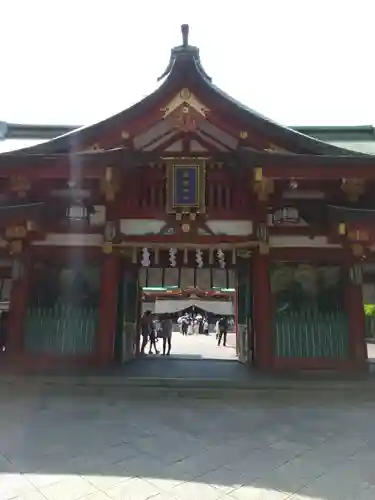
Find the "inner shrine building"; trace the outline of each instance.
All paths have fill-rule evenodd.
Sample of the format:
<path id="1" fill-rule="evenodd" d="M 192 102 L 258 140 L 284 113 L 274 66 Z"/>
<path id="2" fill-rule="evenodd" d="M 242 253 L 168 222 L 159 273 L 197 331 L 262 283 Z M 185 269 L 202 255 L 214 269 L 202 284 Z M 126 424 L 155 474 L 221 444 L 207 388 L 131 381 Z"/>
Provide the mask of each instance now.
<path id="1" fill-rule="evenodd" d="M 201 290 L 235 289 L 238 353 L 240 361 L 261 370 L 308 369 L 366 370 L 365 323 L 363 300 L 364 266 L 374 261 L 375 157 L 342 149 L 281 126 L 241 104 L 216 87 L 202 65 L 198 48 L 189 44 L 189 26 L 182 25 L 182 44 L 172 49 L 168 66 L 162 75 L 157 90 L 125 111 L 94 125 L 77 129 L 45 143 L 0 155 L 0 217 L 1 285 L 8 290 L 8 311 L 2 339 L 4 349 L 0 356 L 4 363 L 42 366 L 64 363 L 91 364 L 98 366 L 126 363 L 138 354 L 138 324 L 142 287 L 194 287 Z"/>

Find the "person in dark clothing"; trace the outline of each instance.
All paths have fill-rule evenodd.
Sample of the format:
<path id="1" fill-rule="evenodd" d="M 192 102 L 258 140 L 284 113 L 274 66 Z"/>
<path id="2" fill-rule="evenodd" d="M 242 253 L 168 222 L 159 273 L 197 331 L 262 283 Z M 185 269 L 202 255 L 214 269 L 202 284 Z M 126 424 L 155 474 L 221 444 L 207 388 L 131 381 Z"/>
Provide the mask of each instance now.
<path id="1" fill-rule="evenodd" d="M 205 317 L 202 323 L 203 323 L 203 334 L 208 336 L 209 334 L 209 325 L 207 317 Z"/>
<path id="2" fill-rule="evenodd" d="M 203 325 L 203 321 L 204 323 L 203 317 L 200 317 L 198 321 L 198 332 L 199 334 L 203 334 L 204 332 Z"/>
<path id="3" fill-rule="evenodd" d="M 155 354 L 159 354 L 156 343 L 157 339 L 157 331 L 156 325 L 154 321 L 151 322 L 150 339 L 149 354 L 152 354 L 152 347 L 154 347 L 154 350 Z"/>
<path id="4" fill-rule="evenodd" d="M 142 339 L 141 352 L 140 350 L 141 355 L 145 355 L 145 349 L 148 342 L 150 339 L 150 345 L 149 354 L 153 353 L 152 352 L 152 347 L 154 345 L 155 353 L 158 354 L 156 343 L 156 338 L 154 326 L 153 324 L 151 311 L 146 310 L 143 315 L 141 321 L 141 331 Z"/>
<path id="5" fill-rule="evenodd" d="M 222 339 L 223 341 L 223 346 L 226 346 L 227 338 L 228 327 L 228 323 L 227 318 L 223 316 L 224 317 L 221 317 L 218 323 L 219 328 L 218 341 L 218 346 L 222 345 L 221 344 Z"/>
<path id="6" fill-rule="evenodd" d="M 0 350 L 5 353 L 7 342 L 7 329 L 8 311 L 4 311 L 1 315 L 0 322 Z"/>
<path id="7" fill-rule="evenodd" d="M 163 355 L 167 355 L 168 356 L 170 355 L 171 347 L 171 342 L 173 326 L 173 322 L 171 318 L 167 316 L 161 321 L 161 331 L 163 342 Z M 168 350 L 167 348 L 168 345 Z"/>
<path id="8" fill-rule="evenodd" d="M 184 315 L 181 319 L 181 331 L 183 336 L 187 336 L 188 329 L 189 323 L 189 321 L 186 315 Z"/>

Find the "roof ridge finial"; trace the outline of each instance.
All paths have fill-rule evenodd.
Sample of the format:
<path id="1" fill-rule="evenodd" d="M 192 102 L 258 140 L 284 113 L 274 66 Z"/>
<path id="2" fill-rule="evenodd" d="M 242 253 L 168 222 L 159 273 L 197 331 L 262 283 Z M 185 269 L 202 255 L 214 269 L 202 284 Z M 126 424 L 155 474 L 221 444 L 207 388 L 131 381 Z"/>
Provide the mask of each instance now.
<path id="1" fill-rule="evenodd" d="M 182 24 L 181 27 L 182 39 L 182 43 L 183 47 L 187 47 L 189 44 L 189 25 L 187 24 Z"/>
<path id="2" fill-rule="evenodd" d="M 176 62 L 181 62 L 185 65 L 187 61 L 193 62 L 196 67 L 196 70 L 205 78 L 208 80 L 212 80 L 205 72 L 201 64 L 200 60 L 199 51 L 198 47 L 193 46 L 189 44 L 189 24 L 181 24 L 182 41 L 182 45 L 172 48 L 169 63 L 166 69 L 162 75 L 158 78 L 158 82 L 159 81 L 170 74 Z"/>

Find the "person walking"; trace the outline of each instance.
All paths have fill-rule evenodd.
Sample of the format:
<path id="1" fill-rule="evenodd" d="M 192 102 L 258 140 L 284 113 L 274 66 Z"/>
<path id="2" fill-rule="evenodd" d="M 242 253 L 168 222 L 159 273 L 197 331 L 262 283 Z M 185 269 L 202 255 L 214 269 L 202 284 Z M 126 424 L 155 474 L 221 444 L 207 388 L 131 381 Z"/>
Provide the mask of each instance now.
<path id="1" fill-rule="evenodd" d="M 159 353 L 156 346 L 156 336 L 154 324 L 152 318 L 152 314 L 150 310 L 146 310 L 143 315 L 141 319 L 141 331 L 142 341 L 140 353 L 141 355 L 145 355 L 145 349 L 147 345 L 148 341 L 150 341 L 149 354 L 152 354 L 152 347 L 154 347 L 155 355 Z"/>
<path id="2" fill-rule="evenodd" d="M 203 334 L 208 336 L 209 334 L 209 325 L 207 317 L 205 317 L 202 323 L 203 323 Z"/>
<path id="3" fill-rule="evenodd" d="M 150 310 L 146 310 L 143 314 L 141 320 L 141 331 L 142 341 L 141 345 L 140 354 L 143 355 L 145 354 L 145 349 L 149 339 L 152 329 L 152 317 L 151 312 Z"/>
<path id="4" fill-rule="evenodd" d="M 156 343 L 157 341 L 157 323 L 156 321 L 152 321 L 151 323 L 150 340 L 149 352 L 150 356 L 152 353 L 152 347 L 154 347 L 154 352 L 155 354 L 159 354 Z"/>
<path id="5" fill-rule="evenodd" d="M 183 336 L 187 336 L 189 323 L 188 320 L 187 316 L 188 315 L 184 314 L 181 319 L 181 332 Z"/>
<path id="6" fill-rule="evenodd" d="M 220 334 L 219 327 L 219 321 L 221 320 L 217 320 L 215 324 L 215 328 L 216 340 L 220 339 L 219 338 L 219 332 Z"/>
<path id="7" fill-rule="evenodd" d="M 226 346 L 227 338 L 228 326 L 228 322 L 227 318 L 224 316 L 222 317 L 221 317 L 218 323 L 219 332 L 218 337 L 218 344 L 216 345 L 220 346 L 221 344 L 222 339 L 223 341 L 223 346 Z"/>
<path id="8" fill-rule="evenodd" d="M 166 355 L 169 356 L 171 351 L 171 346 L 172 348 L 171 342 L 173 326 L 173 322 L 171 317 L 167 316 L 161 320 L 161 328 L 163 344 L 163 351 L 162 355 Z"/>

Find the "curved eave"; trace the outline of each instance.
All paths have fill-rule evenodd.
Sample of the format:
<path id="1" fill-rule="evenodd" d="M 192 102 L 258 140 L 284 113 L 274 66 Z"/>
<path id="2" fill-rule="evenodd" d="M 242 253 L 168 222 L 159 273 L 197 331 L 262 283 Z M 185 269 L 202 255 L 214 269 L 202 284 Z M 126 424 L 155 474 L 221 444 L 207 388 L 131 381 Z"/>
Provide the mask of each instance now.
<path id="1" fill-rule="evenodd" d="M 373 223 L 375 220 L 375 209 L 356 208 L 346 207 L 340 206 L 328 205 L 328 210 L 334 217 L 337 221 L 344 222 L 369 222 Z"/>
<path id="2" fill-rule="evenodd" d="M 204 101 L 205 95 L 214 107 L 216 103 L 236 119 L 244 129 L 249 128 L 258 131 L 274 144 L 287 150 L 292 153 L 319 155 L 329 155 L 338 157 L 347 156 L 365 157 L 370 155 L 355 153 L 308 136 L 281 125 L 267 118 L 242 104 L 213 84 L 201 65 L 198 51 L 187 50 L 178 52 L 176 58 L 171 62 L 163 82 L 157 90 L 129 108 L 96 124 L 80 128 L 38 145 L 21 149 L 16 152 L 20 155 L 60 153 L 85 149 L 94 142 L 100 141 L 101 134 L 105 134 L 112 127 L 122 126 L 156 109 L 162 105 L 164 99 L 169 97 L 182 86 L 187 86 L 198 90 L 201 97 Z"/>
<path id="3" fill-rule="evenodd" d="M 238 117 L 239 121 L 260 132 L 269 138 L 273 142 L 290 151 L 290 152 L 340 156 L 353 155 L 352 151 L 332 145 L 304 134 L 293 129 L 281 125 L 257 112 L 238 101 L 215 85 L 197 70 L 199 76 L 202 90 L 213 95 L 212 96 L 220 100 L 223 108 L 227 107 L 229 112 Z M 367 156 L 362 153 L 354 153 L 358 156 Z"/>
<path id="4" fill-rule="evenodd" d="M 66 153 L 69 151 L 73 151 L 77 152 L 89 146 L 90 142 L 97 142 L 100 135 L 107 132 L 112 127 L 123 126 L 123 124 L 142 117 L 146 113 L 155 109 L 161 101 L 164 95 L 174 91 L 175 79 L 166 79 L 155 91 L 130 107 L 113 116 L 107 118 L 95 124 L 85 126 L 75 129 L 46 142 L 17 150 L 16 153 L 29 155 L 30 154 L 51 154 Z"/>
<path id="5" fill-rule="evenodd" d="M 202 96 L 203 101 L 205 96 L 213 102 L 218 102 L 222 109 L 225 109 L 241 123 L 246 130 L 246 125 L 255 130 L 261 133 L 271 141 L 293 153 L 302 153 L 320 155 L 343 156 L 351 155 L 360 156 L 368 156 L 361 153 L 354 153 L 346 149 L 332 145 L 311 137 L 287 127 L 281 125 L 264 116 L 241 103 L 215 85 L 207 75 L 201 65 L 200 60 L 187 56 L 180 56 L 174 63 L 169 74 L 166 79 L 165 84 L 169 81 L 183 81 L 186 86 L 190 85 L 194 88 L 198 88 Z"/>
<path id="6" fill-rule="evenodd" d="M 251 168 L 257 165 L 274 168 L 282 174 L 286 166 L 301 170 L 301 174 L 308 167 L 323 167 L 328 170 L 337 169 L 337 177 L 343 176 L 340 168 L 351 168 L 354 175 L 356 170 L 362 167 L 370 168 L 375 172 L 375 157 L 370 155 L 344 155 L 289 154 L 252 151 L 242 148 L 235 152 L 225 153 L 218 152 L 211 155 L 211 160 L 225 162 L 237 168 Z M 157 160 L 154 152 L 139 151 L 123 148 L 115 148 L 107 151 L 72 153 L 52 153 L 38 152 L 33 148 L 28 153 L 16 151 L 0 154 L 0 168 L 8 168 L 17 167 L 28 168 L 36 166 L 43 166 L 52 167 L 58 165 L 104 167 L 110 164 L 126 170 L 135 167 L 141 167 Z"/>

